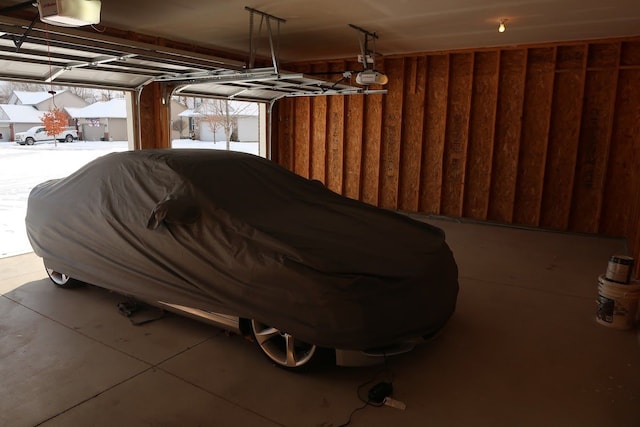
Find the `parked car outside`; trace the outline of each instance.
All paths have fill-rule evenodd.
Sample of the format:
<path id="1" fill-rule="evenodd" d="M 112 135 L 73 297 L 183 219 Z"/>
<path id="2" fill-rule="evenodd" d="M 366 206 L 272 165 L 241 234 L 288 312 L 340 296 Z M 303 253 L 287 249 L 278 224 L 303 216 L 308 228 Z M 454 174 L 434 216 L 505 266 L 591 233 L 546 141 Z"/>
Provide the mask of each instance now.
<path id="1" fill-rule="evenodd" d="M 68 143 L 78 139 L 77 130 L 72 128 L 66 128 L 60 133 L 54 136 L 47 134 L 46 130 L 44 126 L 34 126 L 26 131 L 15 133 L 15 142 L 21 145 L 33 145 L 37 142 L 54 141 L 66 142 Z"/>

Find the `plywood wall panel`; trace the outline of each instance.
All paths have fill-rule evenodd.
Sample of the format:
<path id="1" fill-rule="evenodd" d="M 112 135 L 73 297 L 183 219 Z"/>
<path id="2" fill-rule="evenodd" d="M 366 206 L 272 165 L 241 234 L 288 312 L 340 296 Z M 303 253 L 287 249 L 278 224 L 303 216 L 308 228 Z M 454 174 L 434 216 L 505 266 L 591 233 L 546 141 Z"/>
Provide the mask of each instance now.
<path id="1" fill-rule="evenodd" d="M 566 46 L 560 45 L 556 47 L 557 52 L 556 57 L 556 68 L 558 71 L 567 70 L 579 70 L 583 69 L 586 63 L 586 51 L 588 45 L 584 44 L 578 44 L 574 45 L 570 45 Z"/>
<path id="2" fill-rule="evenodd" d="M 487 220 L 491 180 L 493 149 L 493 144 L 498 93 L 498 76 L 499 52 L 479 52 L 474 55 L 474 76 L 469 129 L 469 138 L 467 152 L 463 214 L 466 217 L 483 220 Z"/>
<path id="3" fill-rule="evenodd" d="M 423 132 L 426 86 L 426 68 L 427 60 L 424 56 L 407 59 L 405 66 L 403 95 L 404 103 L 401 123 L 402 129 L 399 193 L 398 208 L 407 211 L 418 211 L 419 203 L 421 179 L 423 139 Z"/>
<path id="4" fill-rule="evenodd" d="M 311 110 L 310 99 L 307 98 L 298 102 L 288 99 L 283 99 L 283 102 L 274 104 L 274 120 L 285 117 L 277 111 L 286 111 L 286 116 L 292 123 L 293 132 L 290 141 L 282 141 L 278 144 L 272 144 L 272 151 L 282 149 L 286 143 L 291 163 L 289 168 L 298 174 L 308 177 L 310 173 L 310 164 L 311 136 L 310 132 L 311 116 Z M 306 65 L 301 68 L 300 72 L 307 72 L 311 70 L 311 65 Z"/>
<path id="5" fill-rule="evenodd" d="M 420 199 L 419 204 L 421 212 L 440 214 L 441 210 L 441 197 L 443 173 L 443 160 L 445 143 L 446 117 L 448 98 L 449 70 L 449 55 L 433 55 L 428 58 L 426 106 L 424 121 L 424 144 L 421 177 Z"/>
<path id="6" fill-rule="evenodd" d="M 298 174 L 305 177 L 309 177 L 310 173 L 310 124 L 311 98 L 304 98 L 296 102 L 288 102 L 287 104 L 291 110 L 289 111 L 296 123 L 293 143 L 294 147 L 293 151 L 294 165 L 293 170 Z"/>
<path id="7" fill-rule="evenodd" d="M 516 192 L 515 197 L 514 216 L 513 223 L 530 226 L 538 226 L 540 222 L 541 209 L 546 159 L 550 125 L 551 105 L 553 97 L 555 70 L 555 49 L 551 48 L 528 49 L 527 68 L 525 86 L 522 127 L 520 141 Z"/>
<path id="8" fill-rule="evenodd" d="M 327 181 L 327 175 L 326 171 L 327 167 L 327 141 L 329 137 L 327 127 L 328 101 L 328 97 L 313 97 L 311 100 L 311 134 L 310 165 L 310 178 L 319 180 L 326 185 Z M 310 72 L 317 73 L 328 72 L 329 68 L 327 63 L 321 63 L 312 65 Z"/>
<path id="9" fill-rule="evenodd" d="M 626 230 L 624 236 L 626 236 L 629 241 L 630 255 L 636 259 L 634 275 L 636 278 L 640 278 L 640 197 L 636 196 L 640 193 L 640 183 L 636 176 L 635 186 L 631 191 L 630 195 L 637 195 L 634 197 L 632 196 L 630 201 L 633 206 L 632 212 L 629 218 L 626 219 Z M 634 153 L 633 162 L 633 167 L 636 171 L 640 169 L 640 154 L 637 149 Z"/>
<path id="10" fill-rule="evenodd" d="M 519 151 L 526 64 L 526 50 L 521 48 L 516 50 L 506 50 L 501 52 L 498 101 L 492 174 L 490 200 L 488 218 L 492 220 L 511 223 L 513 219 Z"/>
<path id="11" fill-rule="evenodd" d="M 383 95 L 371 95 L 366 97 L 364 105 L 364 130 L 363 147 L 362 170 L 362 200 L 368 203 L 377 205 L 379 200 L 379 184 L 381 163 L 380 156 L 380 149 L 382 129 L 382 111 Z"/>
<path id="12" fill-rule="evenodd" d="M 586 77 L 583 112 L 581 122 L 581 128 L 569 228 L 573 231 L 593 233 L 598 232 L 604 189 L 604 183 L 608 161 L 610 139 L 616 87 L 612 82 L 617 82 L 617 69 L 605 70 L 587 71 Z"/>
<path id="13" fill-rule="evenodd" d="M 635 259 L 633 276 L 636 280 L 640 279 L 640 262 L 637 261 L 640 260 L 640 200 L 636 199 L 636 209 L 634 210 L 635 214 L 633 218 L 630 218 L 630 229 L 629 234 L 627 234 L 629 240 L 630 254 Z M 635 190 L 640 191 L 640 187 Z M 640 167 L 640 164 L 637 165 Z"/>
<path id="14" fill-rule="evenodd" d="M 316 97 L 311 99 L 312 110 L 311 125 L 311 138 L 310 163 L 310 178 L 319 180 L 326 184 L 326 158 L 327 120 L 327 97 Z"/>
<path id="15" fill-rule="evenodd" d="M 361 199 L 361 185 L 363 146 L 363 112 L 364 96 L 345 96 L 346 119 L 345 126 L 344 161 L 344 194 L 348 197 L 356 199 Z"/>
<path id="16" fill-rule="evenodd" d="M 618 79 L 618 89 L 615 107 L 615 116 L 605 184 L 605 190 L 603 195 L 601 220 L 598 232 L 611 235 L 623 235 L 632 230 L 627 230 L 629 219 L 635 215 L 635 204 L 640 195 L 637 191 L 640 187 L 640 169 L 636 161 L 640 147 L 640 105 L 637 101 L 640 97 L 640 70 L 621 70 Z"/>
<path id="17" fill-rule="evenodd" d="M 347 96 L 338 101 L 320 98 L 280 100 L 274 109 L 273 158 L 297 172 L 317 178 L 343 194 L 375 205 L 411 211 L 542 227 L 549 229 L 622 235 L 628 237 L 633 256 L 640 258 L 640 136 L 640 37 L 606 40 L 383 57 L 376 66 L 391 77 L 387 95 Z M 306 72 L 335 71 L 342 67 L 358 71 L 359 63 L 339 61 L 285 67 L 289 70 Z"/>
<path id="18" fill-rule="evenodd" d="M 329 96 L 327 99 L 327 123 L 328 133 L 326 153 L 326 186 L 332 190 L 339 193 L 343 193 L 344 142 L 345 118 L 345 96 Z M 345 69 L 345 63 L 340 62 L 331 64 L 330 71 L 334 72 L 338 72 Z"/>
<path id="19" fill-rule="evenodd" d="M 279 120 L 278 125 L 278 146 L 272 155 L 275 155 L 279 163 L 286 165 L 291 169 L 294 167 L 294 159 L 293 152 L 295 149 L 294 142 L 295 134 L 294 125 L 295 117 L 294 113 L 295 109 L 295 104 L 291 101 L 281 103 L 278 108 Z"/>
<path id="20" fill-rule="evenodd" d="M 627 228 L 625 234 L 629 239 L 631 254 L 636 259 L 635 266 L 635 278 L 640 277 L 640 199 L 640 183 L 638 179 L 637 173 L 634 173 L 635 185 L 630 191 L 631 202 L 634 206 L 630 216 L 625 220 Z M 626 41 L 622 43 L 621 50 L 621 54 L 620 67 L 629 68 L 637 73 L 640 69 L 640 40 L 635 41 Z M 640 115 L 637 104 L 638 97 L 636 96 L 635 101 L 629 97 L 629 108 L 632 112 L 630 120 L 636 124 L 640 123 Z M 635 148 L 632 164 L 632 170 L 636 171 L 640 170 L 640 150 Z M 637 138 L 640 133 L 636 130 L 633 135 L 635 136 L 635 147 L 639 147 L 640 143 Z M 623 82 L 627 76 L 621 76 Z M 637 78 L 634 74 L 631 78 L 633 79 Z M 633 90 L 637 90 L 638 86 L 636 85 Z"/>
<path id="21" fill-rule="evenodd" d="M 540 225 L 545 228 L 564 230 L 568 229 L 571 207 L 581 123 L 586 62 L 586 50 L 583 45 L 583 66 L 577 69 L 565 70 L 556 72 L 551 109 L 550 127 L 545 169 L 545 176 L 541 212 Z"/>
<path id="22" fill-rule="evenodd" d="M 589 45 L 588 52 L 588 61 L 587 65 L 588 69 L 609 68 L 617 68 L 620 58 L 620 43 L 602 42 L 600 43 L 594 43 Z"/>
<path id="23" fill-rule="evenodd" d="M 382 207 L 393 209 L 398 209 L 398 198 L 401 142 L 403 138 L 402 131 L 403 94 L 404 78 L 404 58 L 385 60 L 385 72 L 389 78 L 387 86 L 389 93 L 383 98 L 383 117 L 380 174 L 380 189 L 379 202 Z"/>
<path id="24" fill-rule="evenodd" d="M 636 67 L 640 66 L 640 41 L 623 41 L 621 44 L 621 50 L 620 67 Z"/>
<path id="25" fill-rule="evenodd" d="M 463 209 L 464 189 L 470 116 L 474 60 L 472 52 L 463 54 L 453 54 L 450 59 L 448 103 L 445 136 L 445 146 L 443 166 L 443 180 L 441 200 L 441 213 L 446 216 L 461 217 Z"/>

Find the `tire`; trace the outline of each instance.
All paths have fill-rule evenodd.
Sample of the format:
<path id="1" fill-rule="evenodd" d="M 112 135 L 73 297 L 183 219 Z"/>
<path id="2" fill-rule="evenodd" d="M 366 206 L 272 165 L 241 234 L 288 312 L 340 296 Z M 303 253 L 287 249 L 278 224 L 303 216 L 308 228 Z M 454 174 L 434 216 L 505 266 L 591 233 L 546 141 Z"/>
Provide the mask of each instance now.
<path id="1" fill-rule="evenodd" d="M 63 273 L 58 272 L 50 268 L 45 265 L 45 269 L 50 280 L 57 286 L 61 288 L 75 288 L 80 286 L 84 283 L 75 279 L 74 279 L 67 275 Z"/>
<path id="2" fill-rule="evenodd" d="M 35 141 L 34 138 L 30 137 L 27 137 L 25 141 L 27 145 L 34 145 Z"/>
<path id="3" fill-rule="evenodd" d="M 72 135 L 71 134 L 67 134 L 64 139 L 64 142 L 68 143 L 73 142 L 74 139 Z"/>
<path id="4" fill-rule="evenodd" d="M 263 354 L 277 366 L 284 369 L 298 371 L 307 369 L 318 362 L 320 354 L 320 349 L 316 346 L 296 339 L 289 334 L 261 322 L 255 320 L 251 320 L 250 324 L 253 337 L 255 342 Z"/>

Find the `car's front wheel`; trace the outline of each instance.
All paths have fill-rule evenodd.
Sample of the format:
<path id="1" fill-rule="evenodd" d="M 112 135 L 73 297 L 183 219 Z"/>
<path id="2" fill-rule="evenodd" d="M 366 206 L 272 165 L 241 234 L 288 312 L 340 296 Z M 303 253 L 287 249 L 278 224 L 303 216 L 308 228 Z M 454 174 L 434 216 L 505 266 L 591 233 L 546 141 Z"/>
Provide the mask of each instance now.
<path id="1" fill-rule="evenodd" d="M 73 142 L 73 140 L 74 140 L 72 135 L 71 134 L 67 134 L 64 140 L 67 143 Z"/>
<path id="2" fill-rule="evenodd" d="M 32 137 L 27 137 L 25 141 L 27 145 L 34 145 L 35 141 Z"/>
<path id="3" fill-rule="evenodd" d="M 66 274 L 62 273 L 50 268 L 45 265 L 45 269 L 50 280 L 57 286 L 63 288 L 72 288 L 80 286 L 83 282 L 77 280 L 72 278 Z"/>
<path id="4" fill-rule="evenodd" d="M 297 370 L 305 368 L 318 359 L 318 348 L 314 345 L 302 341 L 285 332 L 261 322 L 252 319 L 251 324 L 251 330 L 255 341 L 264 355 L 265 355 L 278 366 L 286 369 Z"/>

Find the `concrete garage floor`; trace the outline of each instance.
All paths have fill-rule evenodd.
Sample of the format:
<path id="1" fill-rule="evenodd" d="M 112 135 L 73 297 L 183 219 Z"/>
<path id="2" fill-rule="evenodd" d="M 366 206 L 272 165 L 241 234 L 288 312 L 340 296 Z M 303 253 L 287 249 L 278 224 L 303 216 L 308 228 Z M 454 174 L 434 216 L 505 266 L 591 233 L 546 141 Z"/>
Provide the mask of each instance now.
<path id="1" fill-rule="evenodd" d="M 636 330 L 617 331 L 595 322 L 597 276 L 604 273 L 610 256 L 627 251 L 623 240 L 430 219 L 433 223 L 444 228 L 459 265 L 461 287 L 457 311 L 440 337 L 388 362 L 389 373 L 379 367 L 341 368 L 330 366 L 313 373 L 293 374 L 273 367 L 248 340 L 174 315 L 142 326 L 133 326 L 115 307 L 124 298 L 90 286 L 75 290 L 57 289 L 46 279 L 41 260 L 32 254 L 0 259 L 0 426 L 297 426 L 330 427 L 346 423 L 352 410 L 362 405 L 356 394 L 359 385 L 371 380 L 363 389 L 365 393 L 375 382 L 393 377 L 394 397 L 407 404 L 404 411 L 388 407 L 368 407 L 354 414 L 350 426 L 536 426 L 640 426 L 640 346 Z"/>

